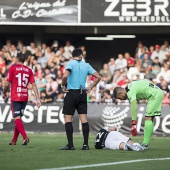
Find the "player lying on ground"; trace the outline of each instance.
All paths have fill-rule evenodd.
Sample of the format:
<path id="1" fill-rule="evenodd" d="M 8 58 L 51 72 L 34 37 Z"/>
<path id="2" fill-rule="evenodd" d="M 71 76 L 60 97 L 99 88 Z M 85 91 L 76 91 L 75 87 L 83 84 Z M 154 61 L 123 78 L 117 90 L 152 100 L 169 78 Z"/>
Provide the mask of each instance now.
<path id="1" fill-rule="evenodd" d="M 21 53 L 17 55 L 17 64 L 14 65 L 10 67 L 8 74 L 8 76 L 6 80 L 4 89 L 3 94 L 3 98 L 6 99 L 6 93 L 11 83 L 11 109 L 14 119 L 15 124 L 14 131 L 14 135 L 12 140 L 13 141 L 8 144 L 11 145 L 16 145 L 17 140 L 20 132 L 23 138 L 23 145 L 27 145 L 27 144 L 29 141 L 29 139 L 25 131 L 24 125 L 23 124 L 21 118 L 23 115 L 25 108 L 27 104 L 28 98 L 28 88 L 27 90 L 28 83 L 32 84 L 32 87 L 36 96 L 37 99 L 36 106 L 39 108 L 41 104 L 38 92 L 37 87 L 35 83 L 34 77 L 31 69 L 24 65 L 24 63 L 26 59 L 24 54 Z"/>
<path id="2" fill-rule="evenodd" d="M 148 149 L 148 146 L 153 132 L 154 126 L 154 125 L 153 121 L 155 116 L 160 116 L 161 114 L 162 101 L 163 97 L 163 93 L 161 89 L 155 85 L 150 82 L 146 80 L 138 80 L 130 83 L 126 88 L 116 87 L 114 90 L 114 97 L 118 99 L 124 100 L 129 99 L 131 106 L 132 125 L 131 130 L 131 134 L 134 136 L 138 135 L 137 134 L 136 126 L 137 114 L 137 100 L 139 100 L 143 99 L 147 100 L 147 108 L 145 116 L 144 138 L 142 145 L 145 149 Z"/>
<path id="3" fill-rule="evenodd" d="M 124 150 L 141 151 L 145 149 L 139 144 L 137 143 L 134 143 L 132 140 L 121 133 L 117 131 L 116 132 L 117 128 L 115 127 L 105 127 L 101 129 L 97 135 L 95 141 L 95 148 L 97 149 L 101 149 L 106 148 L 104 149 L 120 150 Z"/>

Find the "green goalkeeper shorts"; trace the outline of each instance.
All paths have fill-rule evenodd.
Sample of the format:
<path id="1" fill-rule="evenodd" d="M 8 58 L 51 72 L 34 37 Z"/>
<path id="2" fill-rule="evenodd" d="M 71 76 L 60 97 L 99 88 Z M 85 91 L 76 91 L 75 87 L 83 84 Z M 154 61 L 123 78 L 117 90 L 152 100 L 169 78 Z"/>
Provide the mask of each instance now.
<path id="1" fill-rule="evenodd" d="M 154 116 L 160 116 L 161 114 L 162 105 L 163 95 L 163 91 L 161 89 L 157 89 L 157 91 L 154 96 L 151 96 L 148 101 L 147 103 L 147 107 L 145 116 L 151 117 Z"/>

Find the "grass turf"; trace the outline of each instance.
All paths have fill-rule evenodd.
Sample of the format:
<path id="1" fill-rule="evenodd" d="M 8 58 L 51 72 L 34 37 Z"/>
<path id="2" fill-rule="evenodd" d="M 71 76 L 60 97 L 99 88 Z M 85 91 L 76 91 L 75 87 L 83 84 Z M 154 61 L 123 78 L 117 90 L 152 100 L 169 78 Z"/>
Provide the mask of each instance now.
<path id="1" fill-rule="evenodd" d="M 89 143 L 90 147 L 90 151 L 84 151 L 80 150 L 82 146 L 82 135 L 74 135 L 74 143 L 76 150 L 74 151 L 61 151 L 58 149 L 66 145 L 66 139 L 65 135 L 58 134 L 52 135 L 46 134 L 30 134 L 30 143 L 26 146 L 21 145 L 22 141 L 21 137 L 20 137 L 16 146 L 9 146 L 8 144 L 11 140 L 12 134 L 0 134 L 0 170 L 27 170 L 49 168 L 56 168 L 61 167 L 83 165 L 113 162 L 142 159 L 161 158 L 170 157 L 170 149 L 169 145 L 170 141 L 170 138 L 160 138 L 156 137 L 152 138 L 151 142 L 150 149 L 142 152 L 122 151 L 102 150 L 96 150 L 93 145 L 94 141 L 94 135 L 90 135 Z M 132 163 L 128 164 L 116 165 L 103 166 L 99 167 L 87 168 L 83 168 L 86 169 L 107 170 L 112 169 L 141 170 L 145 169 L 164 170 L 169 170 L 170 164 L 170 160 L 166 160 L 162 161 L 155 161 Z M 137 142 L 141 143 L 142 139 L 141 137 L 132 139 Z"/>

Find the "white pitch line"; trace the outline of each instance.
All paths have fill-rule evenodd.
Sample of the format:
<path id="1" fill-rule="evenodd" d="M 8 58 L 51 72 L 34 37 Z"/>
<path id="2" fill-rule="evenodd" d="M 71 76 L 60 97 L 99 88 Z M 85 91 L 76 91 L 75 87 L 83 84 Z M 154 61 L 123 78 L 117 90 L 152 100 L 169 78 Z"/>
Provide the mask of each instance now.
<path id="1" fill-rule="evenodd" d="M 168 158 L 163 158 L 147 159 L 134 160 L 126 161 L 117 162 L 105 163 L 98 164 L 84 165 L 76 166 L 64 167 L 56 168 L 40 169 L 41 170 L 62 170 L 77 169 L 85 168 L 94 167 L 104 166 L 113 165 L 126 164 L 130 163 L 141 162 L 149 161 L 162 160 L 169 160 L 170 158 L 170 157 L 166 157 Z"/>

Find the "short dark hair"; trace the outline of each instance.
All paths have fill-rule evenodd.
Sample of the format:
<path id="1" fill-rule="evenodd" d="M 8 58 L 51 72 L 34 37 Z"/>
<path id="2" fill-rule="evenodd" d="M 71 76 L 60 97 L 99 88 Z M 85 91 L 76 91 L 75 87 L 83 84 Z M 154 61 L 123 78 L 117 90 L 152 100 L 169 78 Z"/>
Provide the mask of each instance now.
<path id="1" fill-rule="evenodd" d="M 123 88 L 121 87 L 116 87 L 113 92 L 114 98 L 117 98 L 118 96 L 121 92 Z"/>
<path id="2" fill-rule="evenodd" d="M 17 56 L 18 61 L 24 63 L 26 59 L 26 58 L 25 54 L 21 53 L 18 53 Z"/>
<path id="3" fill-rule="evenodd" d="M 83 53 L 81 49 L 79 48 L 77 48 L 73 50 L 72 55 L 74 57 L 80 57 L 78 56 L 83 55 Z"/>

